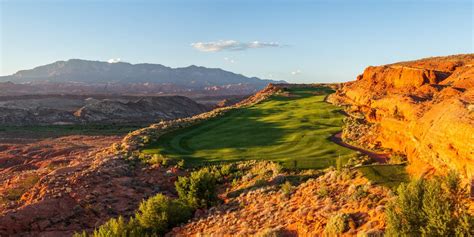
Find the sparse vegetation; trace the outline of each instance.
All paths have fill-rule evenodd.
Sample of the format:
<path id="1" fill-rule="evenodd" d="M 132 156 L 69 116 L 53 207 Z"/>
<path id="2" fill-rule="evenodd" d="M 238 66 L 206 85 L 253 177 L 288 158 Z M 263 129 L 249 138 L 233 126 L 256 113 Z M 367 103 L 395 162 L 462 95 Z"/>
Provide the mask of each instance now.
<path id="1" fill-rule="evenodd" d="M 324 230 L 323 236 L 332 237 L 334 236 L 338 236 L 347 230 L 348 226 L 349 215 L 344 213 L 338 213 L 331 217 L 328 221 Z"/>
<path id="2" fill-rule="evenodd" d="M 435 177 L 432 179 L 424 179 L 414 180 L 407 184 L 400 185 L 397 190 L 398 196 L 388 207 L 386 211 L 387 219 L 387 230 L 386 234 L 389 236 L 470 236 L 474 235 L 474 217 L 468 213 L 467 200 L 467 192 L 461 185 L 459 177 L 452 172 L 445 177 Z"/>
<path id="3" fill-rule="evenodd" d="M 192 209 L 180 200 L 174 200 L 161 194 L 158 194 L 141 203 L 139 208 L 134 217 L 131 217 L 128 221 L 121 217 L 111 219 L 102 225 L 89 235 L 85 232 L 75 234 L 74 237 L 85 237 L 89 236 L 98 237 L 121 237 L 125 236 L 130 237 L 161 236 L 172 227 L 184 222 L 192 217 Z"/>
<path id="4" fill-rule="evenodd" d="M 320 198 L 325 198 L 329 195 L 329 191 L 327 187 L 325 186 L 320 186 L 318 190 L 316 191 L 316 195 Z"/>
<path id="5" fill-rule="evenodd" d="M 29 174 L 22 178 L 21 178 L 19 182 L 14 185 L 14 187 L 10 188 L 6 193 L 5 197 L 3 199 L 2 197 L 3 201 L 18 201 L 25 192 L 26 192 L 36 184 L 39 180 L 39 176 L 35 174 Z"/>
<path id="6" fill-rule="evenodd" d="M 343 120 L 343 128 L 341 137 L 345 142 L 359 146 L 363 147 L 367 147 L 367 144 L 364 143 L 362 137 L 368 135 L 372 129 L 373 125 L 368 123 L 364 120 L 364 116 L 353 113 L 352 112 L 352 116 L 345 117 Z M 356 117 L 353 116 L 358 116 Z"/>
<path id="7" fill-rule="evenodd" d="M 365 185 L 358 185 L 357 187 L 356 185 L 355 191 L 352 195 L 352 199 L 357 200 L 359 200 L 367 196 L 368 196 L 369 192 L 368 191 L 368 187 Z"/>

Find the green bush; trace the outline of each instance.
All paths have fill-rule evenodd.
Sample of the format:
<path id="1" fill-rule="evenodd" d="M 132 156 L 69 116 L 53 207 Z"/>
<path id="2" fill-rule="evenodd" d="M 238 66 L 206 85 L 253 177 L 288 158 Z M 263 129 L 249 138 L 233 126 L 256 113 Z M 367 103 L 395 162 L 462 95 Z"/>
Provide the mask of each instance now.
<path id="1" fill-rule="evenodd" d="M 173 200 L 168 197 L 161 194 L 158 194 L 141 203 L 137 212 L 135 216 L 140 226 L 144 228 L 147 232 L 156 233 L 164 233 L 170 227 L 174 226 L 187 220 L 192 216 L 191 209 L 182 202 L 178 200 Z"/>
<path id="2" fill-rule="evenodd" d="M 344 213 L 340 213 L 331 217 L 328 221 L 324 230 L 323 235 L 324 236 L 332 237 L 334 236 L 338 236 L 346 231 L 348 228 L 349 215 Z"/>
<path id="3" fill-rule="evenodd" d="M 199 170 L 191 173 L 189 177 L 179 177 L 175 184 L 176 190 L 178 193 L 180 199 L 186 203 L 191 207 L 196 208 L 205 208 L 210 206 L 214 204 L 218 200 L 217 193 L 217 181 L 216 174 L 212 172 L 209 168 L 203 168 Z"/>
<path id="4" fill-rule="evenodd" d="M 456 173 L 451 173 L 446 177 L 442 178 L 438 177 L 429 180 L 425 179 L 415 180 L 407 184 L 400 185 L 397 190 L 398 196 L 393 202 L 389 204 L 386 210 L 387 222 L 387 236 L 470 236 L 474 235 L 473 216 L 469 215 L 467 205 L 467 193 L 465 189 L 461 187 L 459 178 Z"/>
<path id="5" fill-rule="evenodd" d="M 93 232 L 91 236 L 96 237 L 136 237 L 153 236 L 146 233 L 142 227 L 137 223 L 135 219 L 131 218 L 127 223 L 122 216 L 117 217 L 119 218 L 113 218 L 106 222 Z M 85 237 L 87 236 L 84 231 L 81 235 L 77 235 L 77 237 L 81 236 Z"/>
<path id="6" fill-rule="evenodd" d="M 161 194 L 157 194 L 140 204 L 139 210 L 135 213 L 135 217 L 130 218 L 127 222 L 123 217 L 113 218 L 102 225 L 91 234 L 89 235 L 85 232 L 74 234 L 74 237 L 85 237 L 89 236 L 94 237 L 150 237 L 162 235 L 172 227 L 179 225 L 192 217 L 191 208 L 179 200 L 173 200 L 168 197 Z"/>

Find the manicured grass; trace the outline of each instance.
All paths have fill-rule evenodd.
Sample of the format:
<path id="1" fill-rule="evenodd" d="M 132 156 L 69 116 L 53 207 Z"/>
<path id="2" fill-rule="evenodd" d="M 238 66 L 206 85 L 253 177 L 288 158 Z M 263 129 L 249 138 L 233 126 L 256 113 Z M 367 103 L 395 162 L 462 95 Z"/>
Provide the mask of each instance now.
<path id="1" fill-rule="evenodd" d="M 408 175 L 405 169 L 405 165 L 370 165 L 372 166 L 367 166 L 356 168 L 363 173 L 365 177 L 372 181 L 373 183 L 382 185 L 388 187 L 392 189 L 396 189 L 400 183 L 409 181 Z"/>
<path id="2" fill-rule="evenodd" d="M 211 119 L 196 125 L 163 135 L 155 142 L 141 152 L 149 154 L 161 154 L 171 158 L 184 159 L 187 165 L 200 165 L 204 163 L 236 161 L 245 160 L 271 160 L 281 162 L 286 166 L 301 168 L 324 168 L 335 165 L 335 161 L 339 156 L 345 163 L 350 157 L 356 155 L 354 151 L 340 146 L 330 141 L 330 136 L 341 130 L 343 115 L 339 108 L 324 101 L 325 96 L 331 93 L 330 89 L 323 87 L 319 88 L 305 88 L 291 89 L 286 93 L 274 96 L 258 104 L 233 110 L 220 117 Z"/>

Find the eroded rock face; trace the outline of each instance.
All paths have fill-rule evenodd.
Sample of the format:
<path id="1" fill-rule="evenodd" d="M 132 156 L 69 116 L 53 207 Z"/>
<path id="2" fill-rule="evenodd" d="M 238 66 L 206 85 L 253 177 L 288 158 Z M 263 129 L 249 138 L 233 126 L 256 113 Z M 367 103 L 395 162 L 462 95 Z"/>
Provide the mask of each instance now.
<path id="1" fill-rule="evenodd" d="M 15 126 L 36 125 L 67 124 L 109 124 L 113 123 L 122 124 L 152 123 L 164 120 L 169 120 L 191 116 L 205 112 L 210 109 L 205 106 L 200 104 L 184 96 L 152 96 L 135 99 L 123 99 L 119 98 L 113 99 L 76 99 L 52 98 L 49 102 L 48 99 L 28 100 L 22 100 L 0 103 L 0 125 L 11 125 Z"/>
<path id="2" fill-rule="evenodd" d="M 86 121 L 91 123 L 116 122 L 155 122 L 162 120 L 167 120 L 192 116 L 201 113 L 206 112 L 207 108 L 186 97 L 180 96 L 165 96 L 161 97 L 155 97 L 145 98 L 135 101 L 124 102 L 111 100 L 104 100 L 88 104 L 83 107 L 73 114 L 81 121 Z"/>
<path id="3" fill-rule="evenodd" d="M 371 134 L 377 134 L 372 142 L 378 142 L 384 147 L 407 154 L 409 160 L 411 164 L 409 168 L 414 174 L 421 174 L 428 171 L 444 172 L 453 168 L 466 178 L 471 179 L 474 175 L 474 54 L 443 57 L 429 58 L 416 61 L 367 68 L 355 81 L 346 83 L 343 88 L 337 91 L 329 100 L 335 103 L 350 106 L 349 112 L 363 114 L 367 121 L 376 124 L 373 128 L 378 130 Z"/>

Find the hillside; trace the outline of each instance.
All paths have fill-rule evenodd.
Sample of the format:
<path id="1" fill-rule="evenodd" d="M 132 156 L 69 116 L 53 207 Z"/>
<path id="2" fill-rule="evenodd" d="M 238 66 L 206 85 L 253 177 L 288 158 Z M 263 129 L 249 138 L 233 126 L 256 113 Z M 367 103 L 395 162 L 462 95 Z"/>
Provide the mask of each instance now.
<path id="1" fill-rule="evenodd" d="M 11 100 L 0 101 L 0 126 L 17 126 L 76 124 L 148 124 L 161 121 L 192 116 L 209 110 L 209 108 L 183 96 L 164 96 L 132 97 L 110 96 L 103 99 L 100 96 L 95 98 L 91 97 L 87 98 L 60 96 L 52 96 L 48 97 L 31 99 L 22 97 Z"/>
<path id="2" fill-rule="evenodd" d="M 254 95 L 235 104 L 192 116 L 159 122 L 118 137 L 113 133 L 106 135 L 114 126 L 102 131 L 102 135 L 73 134 L 65 132 L 67 136 L 22 144 L 11 144 L 15 137 L 0 145 L 0 211 L 0 235 L 15 236 L 92 236 L 148 236 L 152 235 L 175 236 L 388 236 L 472 236 L 474 228 L 474 206 L 466 185 L 472 174 L 472 98 L 473 73 L 471 65 L 474 55 L 441 57 L 368 68 L 356 81 L 342 85 L 314 84 L 310 85 L 272 84 Z M 122 131 L 131 131 L 127 126 Z M 13 136 L 16 132 L 5 132 Z"/>
<path id="3" fill-rule="evenodd" d="M 420 174 L 437 172 L 444 173 L 451 169 L 458 170 L 466 180 L 474 178 L 474 130 L 474 54 L 467 54 L 444 57 L 437 57 L 398 63 L 382 66 L 368 67 L 362 75 L 358 76 L 356 81 L 346 83 L 343 88 L 337 91 L 331 98 L 334 103 L 347 106 L 349 113 L 358 118 L 354 123 L 351 130 L 355 132 L 363 128 L 365 132 L 355 142 L 365 146 L 387 148 L 407 155 L 410 164 L 409 169 L 413 174 Z"/>
<path id="4" fill-rule="evenodd" d="M 12 75 L 0 77 L 0 82 L 11 82 L 0 84 L 0 88 L 8 88 L 10 94 L 16 90 L 20 93 L 28 92 L 32 94 L 45 93 L 49 92 L 74 94 L 87 93 L 121 93 L 134 94 L 157 93 L 171 93 L 195 91 L 221 91 L 221 94 L 226 93 L 248 94 L 263 89 L 268 83 L 277 82 L 270 80 L 264 80 L 254 77 L 248 77 L 216 68 L 206 68 L 193 65 L 181 68 L 172 68 L 157 64 L 133 64 L 122 62 L 113 63 L 75 59 L 65 60 L 27 70 L 22 70 Z"/>

